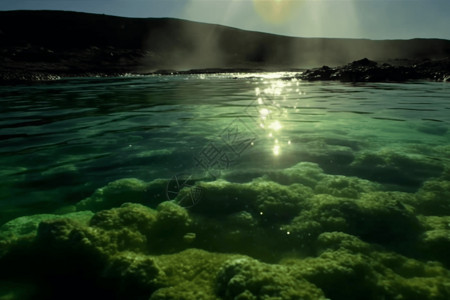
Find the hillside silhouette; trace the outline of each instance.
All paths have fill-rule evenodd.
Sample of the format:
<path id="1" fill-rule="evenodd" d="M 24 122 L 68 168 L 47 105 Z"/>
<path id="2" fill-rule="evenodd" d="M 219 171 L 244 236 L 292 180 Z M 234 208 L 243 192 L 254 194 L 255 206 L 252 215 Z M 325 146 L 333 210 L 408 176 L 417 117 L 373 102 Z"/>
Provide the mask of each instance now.
<path id="1" fill-rule="evenodd" d="M 325 65 L 335 66 L 366 57 L 372 60 L 379 61 L 441 59 L 450 56 L 450 41 L 437 39 L 385 40 L 315 38 L 299 38 L 249 31 L 218 25 L 167 18 L 128 18 L 95 14 L 63 11 L 1 11 L 0 16 L 0 72 L 51 72 L 55 74 L 79 74 L 89 72 L 114 73 L 146 73 L 161 70 L 181 70 L 215 68 L 238 69 L 262 69 L 271 70 L 302 69 Z"/>

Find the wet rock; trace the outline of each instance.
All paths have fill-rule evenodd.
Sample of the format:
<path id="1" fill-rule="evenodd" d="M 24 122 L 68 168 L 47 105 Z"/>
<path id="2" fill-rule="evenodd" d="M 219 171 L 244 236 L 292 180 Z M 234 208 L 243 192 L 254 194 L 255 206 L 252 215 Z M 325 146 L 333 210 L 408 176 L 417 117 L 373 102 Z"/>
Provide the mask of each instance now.
<path id="1" fill-rule="evenodd" d="M 450 76 L 450 58 L 433 61 L 427 61 L 416 64 L 411 63 L 399 66 L 393 66 L 389 64 L 378 65 L 377 62 L 365 58 L 346 65 L 332 68 L 326 66 L 316 69 L 308 70 L 297 76 L 301 79 L 310 81 L 325 80 L 333 80 L 349 82 L 378 82 L 393 81 L 398 82 L 410 80 L 423 79 L 443 81 Z"/>

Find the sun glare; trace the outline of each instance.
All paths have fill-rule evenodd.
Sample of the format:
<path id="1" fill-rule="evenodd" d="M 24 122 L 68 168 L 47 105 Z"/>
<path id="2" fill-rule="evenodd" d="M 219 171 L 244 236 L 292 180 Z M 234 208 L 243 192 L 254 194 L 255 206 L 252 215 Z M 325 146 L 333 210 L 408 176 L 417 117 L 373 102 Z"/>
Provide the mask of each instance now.
<path id="1" fill-rule="evenodd" d="M 273 149 L 273 153 L 276 157 L 277 156 L 280 154 L 280 146 L 278 145 L 274 145 Z"/>
<path id="2" fill-rule="evenodd" d="M 277 131 L 281 129 L 282 127 L 282 126 L 279 121 L 276 121 L 272 122 L 269 126 L 269 128 L 275 131 Z"/>
<path id="3" fill-rule="evenodd" d="M 288 21 L 292 17 L 295 10 L 301 4 L 302 0 L 253 0 L 254 7 L 257 13 L 266 21 L 273 24 L 280 24 Z"/>

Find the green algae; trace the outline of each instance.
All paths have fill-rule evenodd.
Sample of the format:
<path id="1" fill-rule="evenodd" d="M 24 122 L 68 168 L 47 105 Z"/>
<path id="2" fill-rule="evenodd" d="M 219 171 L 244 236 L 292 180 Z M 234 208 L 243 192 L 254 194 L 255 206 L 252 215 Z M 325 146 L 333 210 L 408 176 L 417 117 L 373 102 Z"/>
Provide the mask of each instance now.
<path id="1" fill-rule="evenodd" d="M 418 190 L 416 201 L 412 204 L 417 208 L 418 213 L 426 215 L 435 215 L 446 216 L 450 215 L 450 180 L 430 180 L 425 182 L 419 191 Z"/>
<path id="2" fill-rule="evenodd" d="M 56 299 L 67 298 L 67 291 L 73 291 L 71 298 L 149 299 L 153 300 L 236 299 L 244 300 L 325 299 L 448 299 L 450 295 L 450 277 L 448 252 L 450 248 L 449 191 L 449 165 L 416 154 L 422 152 L 431 156 L 448 152 L 448 147 L 411 145 L 407 153 L 396 152 L 395 147 L 372 151 L 365 151 L 362 143 L 352 143 L 330 138 L 321 140 L 304 140 L 305 144 L 292 152 L 309 161 L 294 163 L 288 168 L 236 170 L 224 172 L 223 176 L 213 181 L 193 180 L 170 198 L 166 196 L 170 180 L 158 179 L 148 182 L 133 177 L 112 181 L 77 203 L 57 209 L 57 214 L 34 215 L 13 219 L 0 227 L 0 268 L 6 271 L 0 277 L 0 297 Z M 45 172 L 46 176 L 62 176 L 66 171 L 73 175 L 76 170 L 66 166 Z M 193 195 L 199 197 L 186 208 L 184 199 L 191 199 Z M 323 167 L 325 161 L 334 159 L 334 166 Z M 309 147 L 321 150 L 311 155 Z M 337 168 L 347 175 L 335 174 Z M 27 269 L 26 276 L 20 270 Z"/>
<path id="3" fill-rule="evenodd" d="M 160 202 L 165 196 L 163 191 L 167 183 L 165 180 L 157 180 L 147 183 L 141 180 L 134 178 L 124 178 L 109 183 L 107 186 L 99 188 L 89 197 L 80 201 L 75 205 L 75 209 L 79 211 L 82 210 L 90 210 L 95 212 L 104 209 L 116 207 L 126 202 L 143 203 Z"/>
<path id="4" fill-rule="evenodd" d="M 1 280 L 12 280 L 18 284 L 30 284 L 30 293 L 38 296 L 63 295 L 63 289 L 79 288 L 79 295 L 93 289 L 91 294 L 130 299 L 281 299 L 447 299 L 450 295 L 450 275 L 448 259 L 450 220 L 439 211 L 427 210 L 430 201 L 445 203 L 447 181 L 437 180 L 427 181 L 417 193 L 384 191 L 380 184 L 357 178 L 325 174 L 316 164 L 305 163 L 280 172 L 271 172 L 249 182 L 235 183 L 222 179 L 210 182 L 198 182 L 181 190 L 178 197 L 184 197 L 191 189 L 201 188 L 201 200 L 191 208 L 182 207 L 175 201 L 162 201 L 152 209 L 144 200 L 152 184 L 162 186 L 163 181 L 147 183 L 138 180 L 126 179 L 109 184 L 78 204 L 78 209 L 90 207 L 94 212 L 84 211 L 59 215 L 39 215 L 14 219 L 1 227 L 0 266 L 11 274 Z M 70 279 L 59 288 L 52 274 Z M 30 270 L 25 281 L 16 270 L 24 267 Z M 14 284 L 3 293 L 16 294 Z M 150 197 L 147 203 L 155 200 Z"/>
<path id="5" fill-rule="evenodd" d="M 395 184 L 409 186 L 418 186 L 424 181 L 432 177 L 436 177 L 442 174 L 444 168 L 442 164 L 425 156 L 412 153 L 404 153 L 392 148 L 385 148 L 377 151 L 363 151 L 359 153 L 351 164 L 351 168 L 357 176 L 378 182 L 390 184 Z"/>
<path id="6" fill-rule="evenodd" d="M 244 300 L 265 299 L 286 299 L 290 300 L 299 299 L 325 299 L 322 291 L 316 286 L 312 284 L 300 276 L 296 276 L 292 274 L 292 269 L 282 265 L 273 265 L 265 264 L 249 258 L 241 258 L 226 261 L 222 267 L 217 277 L 217 289 L 218 295 L 225 299 L 240 299 Z"/>

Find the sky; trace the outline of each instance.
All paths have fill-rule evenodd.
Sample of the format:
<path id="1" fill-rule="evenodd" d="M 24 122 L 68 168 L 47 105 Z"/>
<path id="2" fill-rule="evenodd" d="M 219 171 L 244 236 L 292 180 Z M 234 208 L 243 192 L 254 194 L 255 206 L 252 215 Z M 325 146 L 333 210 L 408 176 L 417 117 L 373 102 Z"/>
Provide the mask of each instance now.
<path id="1" fill-rule="evenodd" d="M 120 16 L 145 18 L 152 17 L 170 17 L 224 25 L 249 30 L 301 37 L 359 38 L 382 39 L 441 38 L 450 40 L 450 0 L 0 0 L 0 10 L 34 9 L 66 10 L 97 13 Z"/>

